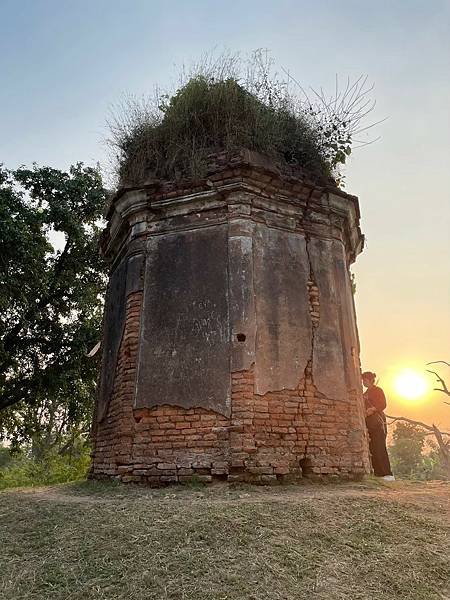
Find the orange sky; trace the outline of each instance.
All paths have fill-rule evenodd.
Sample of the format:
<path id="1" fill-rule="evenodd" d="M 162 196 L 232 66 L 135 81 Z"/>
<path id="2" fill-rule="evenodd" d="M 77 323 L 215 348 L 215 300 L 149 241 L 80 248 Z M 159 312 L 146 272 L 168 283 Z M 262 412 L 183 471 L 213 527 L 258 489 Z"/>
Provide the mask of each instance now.
<path id="1" fill-rule="evenodd" d="M 429 386 L 427 393 L 416 399 L 408 399 L 402 396 L 396 388 L 395 382 L 404 365 L 400 364 L 396 365 L 394 364 L 384 369 L 380 374 L 380 378 L 379 385 L 384 387 L 388 400 L 388 405 L 387 414 L 398 416 L 404 416 L 430 424 L 434 422 L 443 429 L 450 432 L 450 405 L 445 405 L 445 401 L 450 402 L 450 398 L 441 393 L 432 390 L 435 387 L 440 387 L 433 376 L 425 373 L 422 365 L 411 360 L 408 365 L 410 367 L 419 374 L 423 374 Z M 435 365 L 428 368 L 447 376 L 447 381 L 450 382 L 450 369 L 444 365 Z"/>
<path id="2" fill-rule="evenodd" d="M 414 141 L 417 128 L 422 128 L 418 115 L 410 114 L 404 118 L 399 110 L 394 121 L 383 132 L 383 139 L 367 151 L 356 155 L 349 172 L 347 190 L 359 196 L 362 216 L 362 229 L 368 238 L 366 247 L 353 266 L 357 286 L 355 299 L 361 345 L 362 369 L 376 372 L 388 398 L 388 413 L 435 423 L 450 431 L 450 406 L 443 403 L 450 400 L 443 394 L 431 391 L 423 399 L 411 401 L 400 398 L 391 381 L 401 369 L 410 368 L 424 374 L 434 386 L 433 377 L 425 374 L 426 362 L 441 360 L 450 361 L 450 204 L 449 198 L 450 174 L 448 167 L 450 160 L 450 117 L 445 117 L 441 123 L 448 137 L 444 138 L 434 129 Z M 421 162 L 423 154 L 434 143 L 438 162 Z M 435 364 L 434 369 L 439 371 L 450 388 L 450 367 Z M 379 165 L 380 178 L 371 176 L 376 165 Z M 407 118 L 411 119 L 411 132 L 407 131 Z M 399 151 L 399 139 L 403 140 Z"/>
<path id="3" fill-rule="evenodd" d="M 450 361 L 450 205 L 448 191 L 450 187 L 449 171 L 435 173 L 434 182 L 426 176 L 427 164 L 409 177 L 372 182 L 365 169 L 373 168 L 373 163 L 364 165 L 362 160 L 351 173 L 354 184 L 347 188 L 360 196 L 363 230 L 367 237 L 367 246 L 352 269 L 355 274 L 357 287 L 355 299 L 361 345 L 362 369 L 376 372 L 388 398 L 388 413 L 435 423 L 450 431 L 450 406 L 443 403 L 450 400 L 443 394 L 431 391 L 421 400 L 410 401 L 400 398 L 393 385 L 393 379 L 403 368 L 410 368 L 424 375 L 435 388 L 433 378 L 425 374 L 426 362 L 441 360 Z M 444 365 L 434 365 L 436 369 L 450 386 L 450 368 Z M 388 143 L 379 142 L 378 154 L 389 153 Z M 450 150 L 441 146 L 442 152 L 450 165 Z M 401 172 L 400 157 L 392 159 Z M 417 151 L 413 148 L 409 151 L 413 154 Z"/>

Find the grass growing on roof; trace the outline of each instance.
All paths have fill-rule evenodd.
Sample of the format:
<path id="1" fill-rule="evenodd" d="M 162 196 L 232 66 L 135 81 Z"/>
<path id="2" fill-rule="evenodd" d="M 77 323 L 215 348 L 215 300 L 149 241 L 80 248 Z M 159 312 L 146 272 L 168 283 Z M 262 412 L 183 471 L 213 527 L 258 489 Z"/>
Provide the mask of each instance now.
<path id="1" fill-rule="evenodd" d="M 208 154 L 220 151 L 247 148 L 264 153 L 277 160 L 283 160 L 289 164 L 299 164 L 316 174 L 330 175 L 328 166 L 322 155 L 315 132 L 308 123 L 291 112 L 288 107 L 273 107 L 267 106 L 233 79 L 216 82 L 203 76 L 193 78 L 162 106 L 163 118 L 138 124 L 121 142 L 122 159 L 120 169 L 122 179 L 135 181 L 150 176 L 167 179 L 190 175 L 196 178 L 205 174 Z"/>
<path id="2" fill-rule="evenodd" d="M 278 162 L 302 167 L 318 178 L 339 178 L 339 168 L 351 152 L 353 137 L 367 108 L 362 102 L 370 90 L 365 89 L 365 80 L 358 80 L 343 92 L 337 92 L 331 100 L 319 94 L 313 103 L 301 89 L 300 95 L 291 93 L 293 81 L 289 76 L 284 80 L 271 73 L 272 62 L 259 50 L 248 62 L 232 56 L 220 57 L 217 61 L 195 67 L 173 94 L 157 94 L 154 101 L 129 98 L 119 108 L 109 125 L 112 133 L 110 142 L 114 148 L 118 175 L 122 183 L 139 184 L 149 179 L 177 179 L 185 177 L 201 178 L 206 174 L 208 155 L 222 150 L 233 151 L 245 148 L 263 153 Z"/>

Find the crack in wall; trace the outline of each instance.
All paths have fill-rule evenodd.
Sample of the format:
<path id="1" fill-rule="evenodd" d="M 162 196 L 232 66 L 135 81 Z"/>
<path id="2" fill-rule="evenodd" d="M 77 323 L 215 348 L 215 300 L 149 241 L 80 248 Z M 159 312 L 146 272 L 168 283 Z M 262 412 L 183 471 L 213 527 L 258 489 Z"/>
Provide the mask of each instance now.
<path id="1" fill-rule="evenodd" d="M 334 400 L 319 390 L 315 384 L 313 370 L 314 355 L 316 339 L 316 335 L 320 322 L 320 289 L 315 276 L 310 250 L 311 237 L 305 226 L 308 222 L 309 214 L 312 212 L 311 203 L 314 190 L 312 188 L 305 202 L 305 209 L 300 223 L 303 228 L 306 244 L 306 251 L 309 267 L 309 277 L 308 286 L 309 306 L 312 326 L 311 347 L 311 353 L 310 358 L 305 369 L 304 378 L 309 373 L 318 397 L 329 400 Z"/>
<path id="2" fill-rule="evenodd" d="M 301 224 L 304 230 L 306 254 L 309 266 L 308 293 L 309 308 L 312 328 L 311 333 L 311 353 L 310 358 L 305 368 L 304 375 L 305 381 L 307 372 L 309 369 L 311 375 L 311 379 L 314 385 L 313 374 L 313 365 L 315 341 L 315 337 L 316 331 L 319 325 L 320 317 L 320 293 L 314 273 L 310 252 L 309 243 L 310 245 L 310 235 L 306 232 L 305 223 L 311 210 L 310 205 L 314 189 L 311 189 L 305 204 L 305 209 L 301 220 Z"/>
<path id="3" fill-rule="evenodd" d="M 310 251 L 310 236 L 305 227 L 305 223 L 311 210 L 310 205 L 314 189 L 311 189 L 305 204 L 305 209 L 301 221 L 304 231 L 306 252 L 309 268 L 309 273 L 307 286 L 308 290 L 308 295 L 309 309 L 311 321 L 311 354 L 304 371 L 304 381 L 306 386 L 307 376 L 309 376 L 317 394 L 326 399 L 326 395 L 320 393 L 314 383 L 313 366 L 316 335 L 320 320 L 320 292 L 314 272 Z M 307 440 L 303 457 L 299 462 L 300 467 L 304 476 L 312 472 L 312 460 L 309 451 L 309 440 Z M 300 409 L 303 419 L 305 419 L 303 411 L 303 404 L 301 404 Z"/>

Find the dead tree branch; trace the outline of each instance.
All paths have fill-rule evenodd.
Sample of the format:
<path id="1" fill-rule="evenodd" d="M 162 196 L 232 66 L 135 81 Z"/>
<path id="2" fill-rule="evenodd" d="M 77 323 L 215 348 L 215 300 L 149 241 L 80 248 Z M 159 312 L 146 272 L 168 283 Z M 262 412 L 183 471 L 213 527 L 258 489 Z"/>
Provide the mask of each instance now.
<path id="1" fill-rule="evenodd" d="M 386 418 L 390 419 L 392 423 L 399 421 L 407 422 L 407 423 L 421 427 L 434 436 L 438 445 L 443 464 L 449 476 L 450 476 L 450 432 L 441 432 L 435 424 L 430 425 L 404 417 L 397 417 L 386 415 Z M 445 436 L 449 439 L 444 439 Z"/>
<path id="2" fill-rule="evenodd" d="M 447 386 L 445 380 L 436 372 L 432 370 L 427 369 L 426 371 L 431 374 L 432 374 L 436 377 L 436 381 L 443 387 L 439 388 L 434 388 L 434 391 L 438 391 L 443 393 L 448 396 L 450 396 L 450 391 Z M 443 364 L 450 367 L 450 363 L 449 363 L 445 361 L 433 361 L 428 363 L 427 364 L 427 365 L 438 364 Z M 446 402 L 444 403 L 449 404 L 450 404 L 450 403 Z"/>
<path id="3" fill-rule="evenodd" d="M 438 428 L 434 425 L 429 425 L 419 421 L 414 420 L 404 417 L 398 417 L 394 416 L 386 415 L 386 419 L 390 419 L 391 424 L 397 421 L 403 421 L 421 427 L 432 433 Z M 440 434 L 446 436 L 450 436 L 450 432 L 440 431 Z"/>

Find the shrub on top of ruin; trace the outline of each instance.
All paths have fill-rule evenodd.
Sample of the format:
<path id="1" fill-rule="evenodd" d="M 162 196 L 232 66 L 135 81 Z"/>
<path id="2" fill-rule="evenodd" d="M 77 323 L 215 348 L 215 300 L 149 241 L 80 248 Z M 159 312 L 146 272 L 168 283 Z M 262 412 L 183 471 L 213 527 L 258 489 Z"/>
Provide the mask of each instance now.
<path id="1" fill-rule="evenodd" d="M 208 59 L 193 69 L 182 81 L 178 90 L 173 95 L 157 93 L 153 101 L 128 98 L 119 107 L 109 124 L 112 136 L 109 141 L 114 150 L 118 177 L 121 183 L 139 184 L 150 179 L 178 179 L 186 177 L 201 178 L 206 174 L 208 155 L 224 150 L 232 152 L 245 148 L 265 154 L 278 163 L 303 167 L 315 178 L 333 179 L 339 184 L 341 166 L 351 152 L 355 134 L 361 131 L 360 122 L 375 105 L 366 98 L 372 88 L 366 89 L 366 79 L 360 78 L 340 93 L 337 88 L 334 96 L 328 100 L 323 93 L 312 92 L 316 100 L 312 101 L 288 73 L 284 80 L 272 72 L 272 62 L 263 51 L 256 51 L 249 61 L 241 61 L 237 56 L 223 55 L 216 61 Z M 290 93 L 293 85 L 298 89 L 296 94 Z"/>

